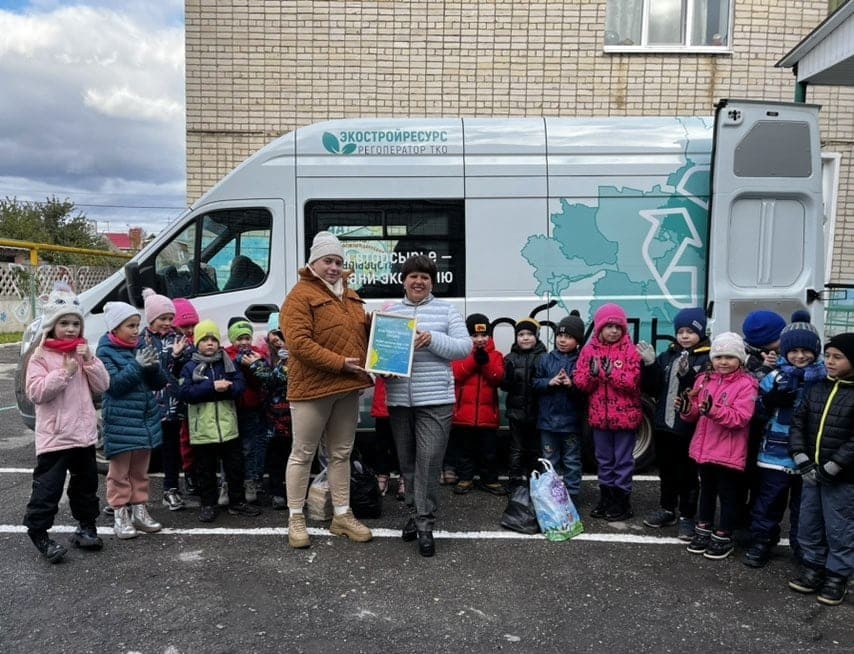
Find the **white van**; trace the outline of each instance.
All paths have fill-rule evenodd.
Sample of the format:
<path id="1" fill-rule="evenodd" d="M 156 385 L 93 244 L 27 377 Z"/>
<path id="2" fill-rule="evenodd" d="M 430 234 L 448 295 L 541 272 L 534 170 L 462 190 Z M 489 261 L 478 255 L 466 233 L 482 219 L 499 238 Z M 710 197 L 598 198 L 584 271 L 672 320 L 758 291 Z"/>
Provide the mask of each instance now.
<path id="1" fill-rule="evenodd" d="M 453 301 L 464 315 L 482 311 L 494 321 L 498 348 L 507 353 L 512 342 L 514 320 L 533 313 L 546 327 L 541 337 L 550 346 L 550 327 L 575 308 L 588 322 L 599 305 L 615 301 L 627 310 L 636 337 L 666 348 L 676 311 L 688 306 L 708 306 L 712 331 L 739 330 L 744 315 L 756 308 L 772 309 L 788 317 L 794 309 L 811 308 L 823 286 L 822 184 L 817 106 L 725 100 L 718 105 L 715 118 L 463 118 L 338 120 L 307 126 L 276 139 L 233 170 L 119 272 L 80 296 L 87 315 L 86 332 L 93 341 L 104 331 L 102 309 L 107 300 L 129 300 L 141 307 L 141 288 L 148 286 L 168 296 L 191 298 L 200 315 L 224 327 L 231 316 L 246 315 L 260 331 L 296 281 L 314 235 L 323 229 L 337 234 L 345 246 L 354 287 L 373 310 L 402 294 L 400 263 L 412 253 L 424 253 L 436 260 L 439 272 L 435 295 Z M 637 456 L 648 458 L 652 450 L 648 422 L 638 440 Z M 816 307 L 811 315 L 820 330 L 823 311 Z M 369 397 L 364 396 L 363 415 L 368 415 Z"/>

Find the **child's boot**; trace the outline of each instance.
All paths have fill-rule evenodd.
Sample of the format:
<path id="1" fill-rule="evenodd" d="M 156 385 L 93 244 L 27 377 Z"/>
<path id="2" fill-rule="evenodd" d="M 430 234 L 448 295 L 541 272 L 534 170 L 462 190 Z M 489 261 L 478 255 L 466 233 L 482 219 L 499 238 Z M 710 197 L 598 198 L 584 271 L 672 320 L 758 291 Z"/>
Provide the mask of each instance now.
<path id="1" fill-rule="evenodd" d="M 848 579 L 842 576 L 831 573 L 827 573 L 826 577 L 817 597 L 817 602 L 830 606 L 835 606 L 842 603 L 847 592 Z"/>
<path id="2" fill-rule="evenodd" d="M 727 558 L 734 551 L 734 544 L 730 533 L 723 532 L 717 532 L 712 534 L 709 544 L 703 554 L 705 558 L 716 560 Z"/>
<path id="3" fill-rule="evenodd" d="M 28 534 L 34 545 L 39 551 L 50 563 L 55 564 L 60 562 L 67 552 L 66 548 L 52 540 L 48 535 L 46 531 L 29 529 Z"/>
<path id="4" fill-rule="evenodd" d="M 694 554 L 704 554 L 710 544 L 711 538 L 711 530 L 707 522 L 706 526 L 696 525 L 694 531 L 694 535 L 687 547 L 687 551 Z"/>
<path id="5" fill-rule="evenodd" d="M 147 533 L 154 533 L 162 530 L 162 524 L 153 519 L 148 512 L 145 504 L 135 504 L 131 506 L 132 514 L 132 525 L 138 530 Z"/>
<path id="6" fill-rule="evenodd" d="M 611 492 L 613 500 L 611 504 L 610 508 L 606 509 L 605 516 L 605 520 L 609 522 L 614 522 L 627 520 L 633 516 L 630 503 L 631 492 L 622 490 L 612 487 Z"/>
<path id="7" fill-rule="evenodd" d="M 119 539 L 130 539 L 136 537 L 138 533 L 131 520 L 131 509 L 127 506 L 118 508 L 114 508 L 114 532 Z"/>
<path id="8" fill-rule="evenodd" d="M 604 485 L 599 485 L 600 493 L 600 497 L 599 501 L 590 513 L 590 517 L 595 518 L 604 518 L 606 513 L 610 506 L 612 501 L 611 496 L 611 488 Z"/>
<path id="9" fill-rule="evenodd" d="M 773 544 L 768 539 L 756 539 L 750 548 L 744 555 L 742 561 L 746 566 L 754 568 L 762 568 L 767 564 L 771 557 L 773 548 Z"/>
<path id="10" fill-rule="evenodd" d="M 788 582 L 789 588 L 797 592 L 808 594 L 816 592 L 823 588 L 825 573 L 824 569 L 805 563 L 800 567 L 798 576 Z"/>
<path id="11" fill-rule="evenodd" d="M 85 523 L 81 522 L 78 527 L 72 535 L 70 539 L 71 544 L 78 548 L 95 551 L 101 550 L 103 546 L 103 540 L 98 536 L 96 527 L 94 523 Z"/>

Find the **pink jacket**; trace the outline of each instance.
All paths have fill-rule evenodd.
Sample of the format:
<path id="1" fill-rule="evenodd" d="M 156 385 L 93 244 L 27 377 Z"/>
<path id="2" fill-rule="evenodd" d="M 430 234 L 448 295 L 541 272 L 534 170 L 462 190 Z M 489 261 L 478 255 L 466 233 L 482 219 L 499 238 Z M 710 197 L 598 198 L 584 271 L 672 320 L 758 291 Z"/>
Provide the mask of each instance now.
<path id="1" fill-rule="evenodd" d="M 700 464 L 709 463 L 744 471 L 747 459 L 750 421 L 753 415 L 758 386 L 756 378 L 741 369 L 728 375 L 711 372 L 700 375 L 694 385 L 695 396 L 684 419 L 692 422 L 697 420 L 697 426 L 689 448 L 689 455 Z M 707 415 L 702 415 L 699 408 L 711 397 L 712 405 Z"/>
<path id="2" fill-rule="evenodd" d="M 620 341 L 612 345 L 602 343 L 596 335 L 582 348 L 573 377 L 573 382 L 577 388 L 589 395 L 588 421 L 594 429 L 608 430 L 636 430 L 643 420 L 640 385 L 641 359 L 632 341 L 624 334 Z M 612 366 L 610 373 L 606 374 L 601 363 L 603 357 L 607 357 Z M 589 369 L 593 358 L 598 362 L 598 374 L 594 376 Z"/>
<path id="3" fill-rule="evenodd" d="M 72 377 L 64 368 L 64 354 L 41 346 L 33 352 L 26 370 L 26 395 L 35 404 L 35 442 L 37 455 L 53 451 L 95 445 L 98 436 L 97 417 L 91 394 L 105 392 L 109 386 L 110 378 L 102 362 L 96 357 L 86 364 L 79 355 L 72 355 L 77 361 L 79 369 Z"/>

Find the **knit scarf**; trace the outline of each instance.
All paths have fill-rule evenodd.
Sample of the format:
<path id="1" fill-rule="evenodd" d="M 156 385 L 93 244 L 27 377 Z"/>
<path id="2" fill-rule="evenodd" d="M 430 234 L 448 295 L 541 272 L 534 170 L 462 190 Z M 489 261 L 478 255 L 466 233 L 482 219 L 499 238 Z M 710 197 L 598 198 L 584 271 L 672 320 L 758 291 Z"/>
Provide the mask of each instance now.
<path id="1" fill-rule="evenodd" d="M 810 365 L 805 368 L 799 368 L 788 363 L 783 363 L 779 365 L 779 370 L 788 376 L 799 379 L 803 379 L 805 384 L 811 384 L 825 378 L 827 373 L 823 365 L 817 362 Z"/>
<path id="2" fill-rule="evenodd" d="M 42 345 L 46 348 L 63 353 L 71 353 L 75 352 L 78 345 L 87 344 L 86 340 L 82 338 L 76 338 L 74 339 L 45 339 Z"/>
<path id="3" fill-rule="evenodd" d="M 114 345 L 120 348 L 129 349 L 136 349 L 138 344 L 136 341 L 132 342 L 121 339 L 114 334 L 113 332 L 109 332 L 107 335 L 109 341 Z"/>
<path id="4" fill-rule="evenodd" d="M 192 356 L 192 360 L 198 364 L 193 371 L 192 378 L 194 382 L 199 382 L 206 381 L 208 378 L 206 373 L 208 368 L 218 361 L 222 361 L 224 368 L 226 374 L 233 374 L 236 370 L 234 364 L 230 358 L 223 355 L 222 350 L 218 350 L 214 355 L 209 356 L 205 356 L 195 351 Z"/>

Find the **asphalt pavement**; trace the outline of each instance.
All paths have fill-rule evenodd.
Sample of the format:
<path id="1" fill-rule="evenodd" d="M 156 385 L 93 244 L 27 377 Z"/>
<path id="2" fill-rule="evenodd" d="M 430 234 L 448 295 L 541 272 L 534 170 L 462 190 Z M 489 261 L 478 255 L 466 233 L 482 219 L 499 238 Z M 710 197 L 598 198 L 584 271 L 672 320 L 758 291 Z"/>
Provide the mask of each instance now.
<path id="1" fill-rule="evenodd" d="M 196 509 L 172 512 L 160 505 L 161 478 L 153 477 L 151 514 L 166 526 L 161 533 L 118 542 L 106 517 L 98 524 L 106 546 L 97 554 L 71 549 L 63 563 L 51 566 L 39 556 L 20 525 L 30 490 L 34 451 L 31 432 L 23 426 L 14 407 L 13 376 L 18 357 L 15 347 L 0 347 L 0 579 L 0 652 L 131 652 L 168 654 L 246 652 L 770 652 L 854 652 L 854 601 L 850 596 L 840 607 L 827 607 L 787 589 L 786 581 L 796 569 L 783 545 L 767 568 L 757 571 L 742 565 L 739 551 L 727 560 L 713 561 L 688 553 L 671 528 L 658 531 L 643 528 L 642 516 L 657 506 L 657 479 L 647 474 L 636 480 L 633 519 L 612 525 L 587 518 L 596 487 L 595 480 L 585 480 L 581 509 L 586 532 L 570 542 L 554 543 L 505 531 L 498 524 L 506 500 L 476 491 L 460 497 L 443 487 L 435 558 L 420 558 L 414 545 L 398 538 L 407 514 L 391 494 L 385 498 L 382 518 L 364 521 L 375 531 L 374 541 L 363 545 L 329 535 L 328 524 L 311 522 L 312 548 L 296 551 L 287 546 L 285 513 L 266 508 L 258 519 L 222 515 L 211 526 L 198 522 Z M 56 520 L 54 537 L 64 542 L 75 525 L 64 501 Z"/>

